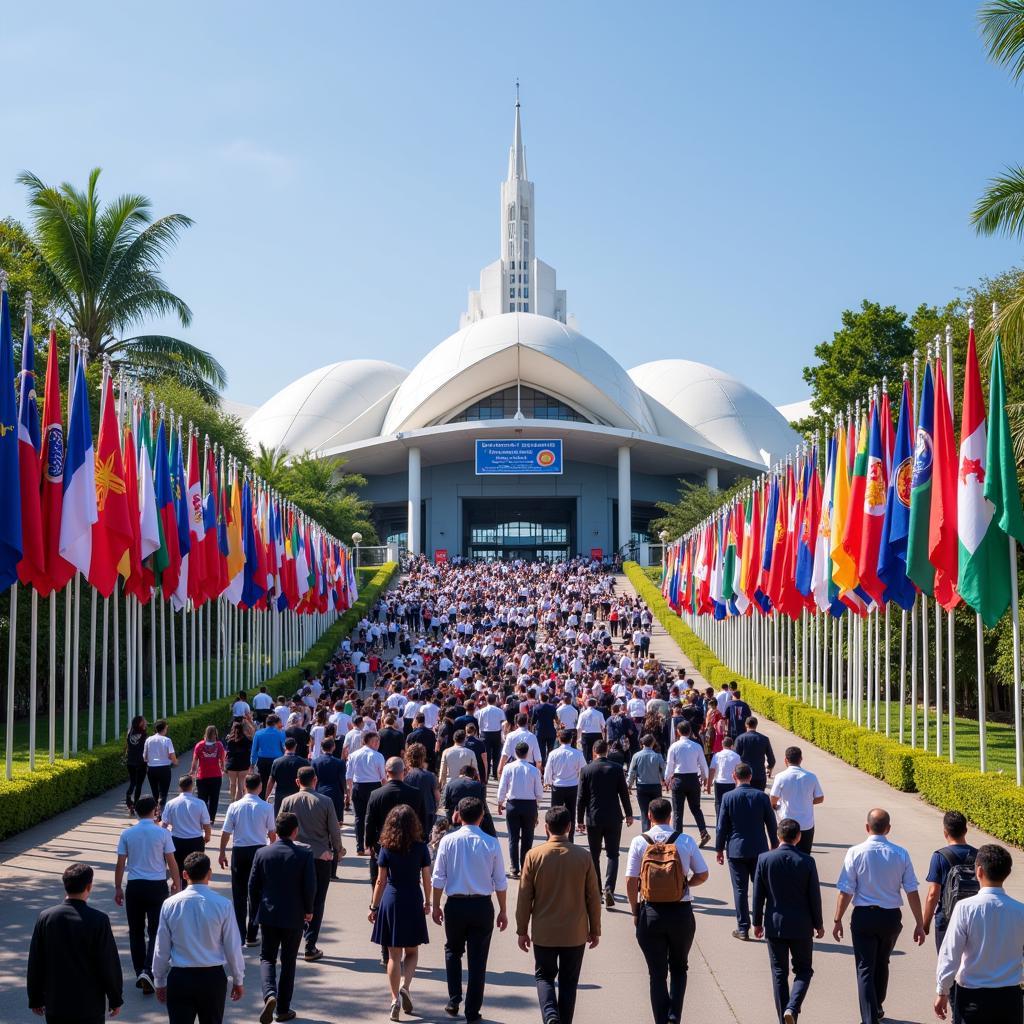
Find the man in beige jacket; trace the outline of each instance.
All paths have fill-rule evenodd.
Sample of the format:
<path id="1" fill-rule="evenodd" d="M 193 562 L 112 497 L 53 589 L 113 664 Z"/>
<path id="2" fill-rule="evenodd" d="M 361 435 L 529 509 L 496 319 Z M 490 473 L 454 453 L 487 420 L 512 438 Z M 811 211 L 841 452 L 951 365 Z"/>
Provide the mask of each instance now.
<path id="1" fill-rule="evenodd" d="M 596 948 L 600 934 L 601 894 L 596 872 L 589 851 L 570 843 L 572 816 L 565 806 L 555 806 L 544 816 L 548 842 L 529 850 L 523 863 L 516 912 L 518 945 L 525 952 L 529 951 L 532 939 L 535 962 L 535 975 L 542 1021 L 572 1024 L 578 984 L 585 947 Z"/>
<path id="2" fill-rule="evenodd" d="M 447 781 L 458 778 L 461 768 L 466 765 L 477 768 L 477 762 L 475 753 L 465 745 L 466 735 L 465 730 L 460 728 L 454 732 L 453 739 L 454 745 L 446 749 L 442 755 L 439 779 L 439 788 L 443 791 Z"/>

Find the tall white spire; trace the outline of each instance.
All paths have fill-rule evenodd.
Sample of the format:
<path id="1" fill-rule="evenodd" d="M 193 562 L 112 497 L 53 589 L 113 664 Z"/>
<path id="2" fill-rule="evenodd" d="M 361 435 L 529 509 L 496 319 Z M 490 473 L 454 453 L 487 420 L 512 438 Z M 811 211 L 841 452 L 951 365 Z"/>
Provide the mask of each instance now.
<path id="1" fill-rule="evenodd" d="M 527 179 L 525 151 L 522 141 L 519 89 L 519 83 L 517 79 L 516 84 L 516 95 L 513 144 L 510 149 L 508 176 L 507 180 L 511 182 L 516 179 Z"/>

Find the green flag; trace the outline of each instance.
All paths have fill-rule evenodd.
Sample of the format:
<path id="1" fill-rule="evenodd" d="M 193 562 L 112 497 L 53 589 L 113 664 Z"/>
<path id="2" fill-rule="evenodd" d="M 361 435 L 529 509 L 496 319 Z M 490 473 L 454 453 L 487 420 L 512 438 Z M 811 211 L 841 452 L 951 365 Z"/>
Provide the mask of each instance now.
<path id="1" fill-rule="evenodd" d="M 984 486 L 984 495 L 993 505 L 995 523 L 1004 534 L 1024 544 L 1024 525 L 1013 445 L 1006 408 L 1005 382 L 1000 340 L 997 335 L 992 355 L 987 436 L 987 473 Z"/>
<path id="2" fill-rule="evenodd" d="M 919 407 L 911 485 L 907 562 L 907 575 L 926 596 L 933 596 L 935 571 L 928 557 L 929 524 L 932 496 L 934 391 L 930 363 L 926 363 L 922 385 L 921 401 Z"/>

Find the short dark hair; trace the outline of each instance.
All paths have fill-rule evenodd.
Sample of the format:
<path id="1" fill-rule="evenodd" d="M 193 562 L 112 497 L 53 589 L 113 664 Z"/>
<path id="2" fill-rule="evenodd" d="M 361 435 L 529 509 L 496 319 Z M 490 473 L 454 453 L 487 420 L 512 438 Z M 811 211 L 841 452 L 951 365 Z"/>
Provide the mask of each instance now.
<path id="1" fill-rule="evenodd" d="M 562 728 L 558 734 L 558 738 L 561 743 L 570 743 L 573 738 L 573 734 L 571 730 Z"/>
<path id="2" fill-rule="evenodd" d="M 802 761 L 802 751 L 800 747 L 795 746 L 791 746 L 785 749 L 785 758 L 791 765 L 799 765 Z"/>
<path id="3" fill-rule="evenodd" d="M 572 826 L 572 817 L 567 807 L 563 805 L 559 805 L 549 809 L 546 813 L 545 818 L 545 823 L 552 834 L 561 836 L 566 834 Z"/>
<path id="4" fill-rule="evenodd" d="M 1012 864 L 1012 858 L 1010 852 L 1005 848 L 996 844 L 985 844 L 979 848 L 975 860 L 977 868 L 981 869 L 987 880 L 1000 885 L 1011 874 Z"/>
<path id="5" fill-rule="evenodd" d="M 265 722 L 266 726 L 272 726 L 276 725 L 280 723 L 280 716 L 275 713 L 270 713 L 267 717 Z"/>
<path id="6" fill-rule="evenodd" d="M 142 819 L 147 817 L 153 813 L 157 806 L 157 802 L 153 796 L 142 796 L 135 802 L 135 811 L 138 818 Z"/>
<path id="7" fill-rule="evenodd" d="M 515 744 L 514 752 L 518 758 L 524 758 L 529 754 L 530 748 L 528 743 L 524 741 L 521 741 Z"/>
<path id="8" fill-rule="evenodd" d="M 459 801 L 457 807 L 457 811 L 461 820 L 464 824 L 471 825 L 478 824 L 482 818 L 484 813 L 484 807 L 483 803 L 479 798 L 473 797 L 466 797 Z"/>
<path id="9" fill-rule="evenodd" d="M 297 740 L 293 737 L 288 737 L 284 743 L 284 748 L 289 751 L 295 750 L 297 746 Z"/>
<path id="10" fill-rule="evenodd" d="M 651 821 L 657 823 L 662 823 L 668 821 L 672 813 L 672 805 L 670 801 L 664 798 L 659 797 L 651 801 L 648 807 L 648 815 Z"/>
<path id="11" fill-rule="evenodd" d="M 311 766 L 303 766 L 298 770 L 296 778 L 299 783 L 308 786 L 312 784 L 316 779 L 316 770 Z"/>
<path id="12" fill-rule="evenodd" d="M 966 836 L 968 825 L 965 815 L 956 810 L 946 811 L 943 817 L 943 826 L 944 832 L 952 838 L 962 839 Z"/>
<path id="13" fill-rule="evenodd" d="M 758 727 L 759 723 L 758 719 L 752 715 L 746 719 L 745 724 L 745 728 L 749 730 L 755 729 Z"/>
<path id="14" fill-rule="evenodd" d="M 299 822 L 297 816 L 291 812 L 283 811 L 276 816 L 275 829 L 279 836 L 286 838 L 291 838 L 298 829 Z"/>
<path id="15" fill-rule="evenodd" d="M 691 736 L 692 731 L 688 722 L 684 721 L 677 726 L 677 734 L 682 737 L 687 737 Z"/>
<path id="16" fill-rule="evenodd" d="M 640 740 L 641 745 L 645 747 L 652 747 L 654 743 L 654 736 L 649 733 L 645 733 Z"/>
<path id="17" fill-rule="evenodd" d="M 164 719 L 158 719 L 154 724 L 154 728 L 157 733 L 161 733 L 165 731 L 167 727 L 167 721 Z"/>
<path id="18" fill-rule="evenodd" d="M 799 824 L 794 818 L 784 818 L 779 821 L 777 829 L 778 838 L 783 842 L 792 844 L 796 843 L 801 833 L 801 829 Z"/>
<path id="19" fill-rule="evenodd" d="M 321 741 L 321 751 L 327 754 L 331 753 L 335 748 L 336 744 L 333 738 L 328 737 Z"/>
<path id="20" fill-rule="evenodd" d="M 603 756 L 607 754 L 608 750 L 608 742 L 603 738 L 596 741 L 593 745 L 592 752 L 598 756 Z"/>
<path id="21" fill-rule="evenodd" d="M 193 851 L 184 858 L 182 869 L 188 876 L 190 881 L 195 882 L 205 878 L 210 874 L 212 869 L 210 859 L 205 853 L 198 851 Z"/>
<path id="22" fill-rule="evenodd" d="M 742 782 L 747 782 L 751 780 L 752 776 L 752 771 L 751 766 L 742 762 L 735 767 L 734 772 L 736 779 Z"/>
<path id="23" fill-rule="evenodd" d="M 89 864 L 77 862 L 67 866 L 62 875 L 62 881 L 66 895 L 80 895 L 85 892 L 92 883 L 94 878 L 94 870 Z"/>
<path id="24" fill-rule="evenodd" d="M 258 792 L 262 785 L 262 779 L 260 775 L 254 772 L 254 773 L 247 775 L 244 781 L 246 790 L 253 793 Z"/>
<path id="25" fill-rule="evenodd" d="M 189 774 L 182 774 L 178 780 L 178 787 L 183 792 L 190 792 L 193 788 L 193 777 Z"/>
<path id="26" fill-rule="evenodd" d="M 466 732 L 464 728 L 460 728 L 455 731 L 453 735 L 453 739 L 455 743 L 464 743 L 466 736 Z"/>

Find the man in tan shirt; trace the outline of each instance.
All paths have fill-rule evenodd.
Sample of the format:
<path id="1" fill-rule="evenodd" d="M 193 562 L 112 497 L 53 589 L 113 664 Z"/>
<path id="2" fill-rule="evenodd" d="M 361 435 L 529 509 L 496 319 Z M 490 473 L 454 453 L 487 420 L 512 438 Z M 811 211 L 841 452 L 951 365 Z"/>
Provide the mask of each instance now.
<path id="1" fill-rule="evenodd" d="M 544 816 L 548 842 L 529 851 L 523 863 L 516 912 L 518 945 L 525 952 L 529 951 L 532 939 L 535 961 L 535 975 L 542 1018 L 545 1023 L 571 1024 L 574 1013 L 577 989 L 585 947 L 596 948 L 600 935 L 601 893 L 592 858 L 587 850 L 574 845 L 568 840 L 573 818 L 565 806 L 555 806 Z"/>
<path id="2" fill-rule="evenodd" d="M 441 763 L 439 781 L 439 788 L 443 791 L 447 781 L 458 778 L 461 768 L 466 765 L 477 768 L 477 762 L 475 753 L 465 745 L 466 733 L 462 728 L 455 731 L 453 738 L 454 745 L 445 750 L 441 758 Z"/>

